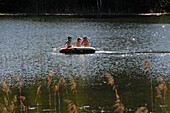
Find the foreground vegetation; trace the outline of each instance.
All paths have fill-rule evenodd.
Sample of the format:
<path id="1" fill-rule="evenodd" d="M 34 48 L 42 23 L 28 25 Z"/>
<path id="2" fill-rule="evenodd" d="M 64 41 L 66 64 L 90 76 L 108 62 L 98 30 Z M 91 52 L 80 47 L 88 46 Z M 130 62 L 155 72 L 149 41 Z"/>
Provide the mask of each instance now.
<path id="1" fill-rule="evenodd" d="M 73 77 L 69 77 L 69 81 L 66 81 L 64 77 L 62 77 L 58 80 L 55 80 L 52 82 L 53 69 L 49 73 L 48 77 L 48 81 L 46 85 L 46 88 L 48 92 L 48 96 L 50 109 L 50 112 L 61 113 L 61 100 L 64 100 L 65 104 L 67 107 L 67 111 L 70 113 L 74 113 L 83 112 L 80 105 L 79 105 L 77 97 L 77 91 L 78 93 L 77 85 Z M 9 87 L 7 79 L 3 80 L 1 80 L 2 83 L 3 95 L 0 101 L 0 112 L 5 113 L 13 113 L 18 112 L 25 113 L 29 112 L 29 105 L 25 105 L 25 101 L 28 99 L 23 95 L 22 90 L 22 83 L 17 75 L 14 75 L 13 77 L 16 83 L 13 87 L 15 87 L 19 90 L 16 92 L 12 92 Z M 151 110 L 148 110 L 147 105 L 136 108 L 135 113 L 142 113 L 157 112 L 165 113 L 167 112 L 166 105 L 167 107 L 166 99 L 167 87 L 165 82 L 163 78 L 161 77 L 158 78 L 158 83 L 157 87 L 153 87 L 152 80 L 152 76 L 150 76 L 150 86 Z M 111 106 L 113 107 L 113 112 L 117 112 L 122 113 L 127 112 L 131 112 L 131 109 L 127 108 L 124 104 L 122 100 L 122 96 L 119 93 L 119 88 L 117 84 L 118 81 L 115 80 L 111 74 L 107 73 L 104 75 L 106 75 L 108 82 L 108 86 L 109 84 L 114 92 L 115 93 L 113 93 L 116 99 Z M 37 106 L 36 111 L 37 113 L 42 111 L 39 111 L 39 103 L 41 94 L 42 83 L 40 82 L 38 87 L 37 88 L 37 92 L 35 96 L 35 102 Z M 144 71 L 144 75 L 148 72 L 151 65 L 149 61 L 145 59 L 144 64 L 146 68 Z M 66 96 L 63 96 L 61 90 L 65 92 Z M 103 113 L 105 109 L 101 107 L 101 113 Z M 153 90 L 156 90 L 156 95 L 153 94 Z M 74 95 L 74 98 L 70 98 L 72 97 L 69 95 Z M 13 97 L 12 98 L 12 93 L 15 93 Z M 51 97 L 54 96 L 54 98 Z"/>

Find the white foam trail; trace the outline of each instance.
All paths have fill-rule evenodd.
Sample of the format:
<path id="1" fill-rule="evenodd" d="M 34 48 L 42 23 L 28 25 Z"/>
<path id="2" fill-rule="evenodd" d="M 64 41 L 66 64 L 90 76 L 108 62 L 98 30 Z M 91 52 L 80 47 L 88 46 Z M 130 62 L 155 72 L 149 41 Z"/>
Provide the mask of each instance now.
<path id="1" fill-rule="evenodd" d="M 114 53 L 118 53 L 115 51 L 96 51 L 96 53 L 105 53 L 109 54 Z"/>
<path id="2" fill-rule="evenodd" d="M 139 52 L 141 51 L 137 52 L 139 51 L 135 52 L 137 51 L 129 52 L 124 52 L 110 51 L 96 51 L 96 53 L 101 54 L 103 53 L 108 54 L 117 54 L 121 55 L 121 54 L 125 55 L 123 54 L 138 54 L 136 55 L 145 54 L 155 53 L 164 54 L 170 54 L 170 52 L 168 51 L 143 51 Z"/>

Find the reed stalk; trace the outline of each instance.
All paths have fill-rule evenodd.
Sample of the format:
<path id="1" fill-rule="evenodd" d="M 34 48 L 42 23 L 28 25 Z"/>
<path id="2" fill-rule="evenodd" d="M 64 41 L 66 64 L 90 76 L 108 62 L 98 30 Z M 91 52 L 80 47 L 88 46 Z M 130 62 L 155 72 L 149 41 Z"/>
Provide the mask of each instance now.
<path id="1" fill-rule="evenodd" d="M 117 88 L 113 89 L 115 90 L 116 98 L 115 105 L 112 107 L 117 107 L 117 109 L 113 112 L 116 112 L 123 113 L 125 108 L 124 109 L 124 105 L 121 103 L 120 98 L 117 91 Z"/>
<path id="2" fill-rule="evenodd" d="M 153 89 L 152 85 L 153 87 L 152 82 L 152 77 L 150 78 L 151 84 L 151 101 L 152 111 L 153 113 Z"/>
<path id="3" fill-rule="evenodd" d="M 6 96 L 4 96 L 4 105 L 2 104 L 0 104 L 0 107 L 2 111 L 2 113 L 5 112 L 3 113 L 10 112 L 15 112 L 15 108 L 14 103 L 16 103 L 16 101 L 15 97 L 16 97 L 15 95 L 13 100 L 10 100 L 9 97 L 9 93 L 11 93 L 11 91 L 8 87 L 8 82 L 6 78 L 5 79 L 3 82 L 1 79 L 3 90 L 6 94 Z"/>
<path id="4" fill-rule="evenodd" d="M 111 74 L 107 73 L 104 74 L 107 76 L 109 86 L 110 85 L 114 87 L 112 88 L 115 92 L 116 98 L 115 104 L 112 106 L 117 108 L 113 111 L 116 112 L 123 113 L 125 108 L 123 104 L 121 103 L 120 98 L 118 94 L 118 92 L 115 84 L 114 79 Z"/>
<path id="5" fill-rule="evenodd" d="M 35 101 L 38 105 L 38 98 L 40 97 L 41 89 L 40 91 L 41 87 L 41 83 L 37 89 L 37 93 Z"/>
<path id="6" fill-rule="evenodd" d="M 51 84 L 52 79 L 52 75 L 53 71 L 52 69 L 49 73 L 48 78 L 48 84 L 47 88 L 49 89 Z"/>
<path id="7" fill-rule="evenodd" d="M 19 91 L 20 97 L 20 101 L 21 113 L 22 113 L 22 106 L 23 108 L 21 97 L 21 88 L 22 82 L 20 82 L 19 85 Z"/>
<path id="8" fill-rule="evenodd" d="M 60 97 L 60 92 L 59 94 L 60 85 L 65 85 L 66 84 L 64 79 L 65 78 L 61 77 L 58 82 L 57 85 L 55 85 L 56 81 L 54 81 L 55 88 L 53 85 L 54 89 L 54 100 L 55 108 L 55 112 L 57 112 L 57 107 L 56 102 L 57 96 L 56 98 L 57 94 L 58 94 L 58 99 L 59 109 L 59 113 L 61 113 L 61 111 L 60 107 L 61 109 L 60 104 L 60 100 L 61 102 Z M 58 93 L 57 92 L 58 90 Z"/>
<path id="9" fill-rule="evenodd" d="M 9 93 L 11 93 L 11 91 L 8 87 L 8 82 L 6 78 L 5 79 L 4 81 L 1 80 L 3 88 L 3 90 L 6 94 L 8 101 L 9 99 Z"/>
<path id="10" fill-rule="evenodd" d="M 165 102 L 166 98 L 167 87 L 165 83 L 165 82 L 162 77 L 159 79 L 160 84 L 156 87 L 157 94 L 156 98 L 160 98 L 161 100 L 161 104 L 164 104 L 165 106 L 166 102 L 166 100 Z M 161 110 L 164 112 L 166 112 L 166 110 L 163 106 L 163 109 L 161 106 Z M 162 95 L 162 93 L 163 93 L 163 94 Z"/>
<path id="11" fill-rule="evenodd" d="M 54 99 L 55 109 L 55 113 L 57 113 L 57 105 L 56 102 L 57 104 L 56 100 L 57 98 L 56 95 L 57 95 L 56 92 L 58 91 L 59 87 L 57 86 L 55 86 L 54 93 Z"/>
<path id="12" fill-rule="evenodd" d="M 38 88 L 37 89 L 37 93 L 36 97 L 35 102 L 37 106 L 37 113 L 38 113 L 38 98 L 40 98 L 41 89 L 40 91 L 41 87 L 41 81 L 40 84 Z"/>
<path id="13" fill-rule="evenodd" d="M 53 71 L 52 69 L 49 73 L 48 78 L 48 86 L 47 86 L 49 94 L 49 103 L 50 109 L 50 113 L 52 112 L 51 109 L 51 92 L 50 87 L 52 79 L 52 75 Z"/>
<path id="14" fill-rule="evenodd" d="M 153 89 L 152 78 L 152 74 L 150 77 L 151 87 L 150 85 L 151 91 L 151 107 L 153 113 Z M 146 73 L 149 69 L 151 65 L 149 61 L 150 60 L 146 60 L 145 59 L 144 64 L 146 68 L 146 71 L 145 69 L 144 74 L 146 74 Z"/>
<path id="15" fill-rule="evenodd" d="M 61 113 L 60 108 L 60 99 L 59 88 L 58 90 L 58 97 L 59 109 L 59 113 Z"/>
<path id="16" fill-rule="evenodd" d="M 77 98 L 77 94 L 76 83 L 73 78 L 74 77 L 70 77 L 71 89 L 73 92 L 74 95 L 75 93 L 76 102 L 77 107 L 78 105 Z"/>
<path id="17" fill-rule="evenodd" d="M 70 77 L 71 89 L 73 92 L 73 93 L 77 93 L 76 84 L 73 78 L 74 77 Z"/>
<path id="18" fill-rule="evenodd" d="M 57 80 L 55 80 L 53 84 L 53 87 L 51 88 L 54 88 L 54 101 L 55 109 L 55 113 L 57 113 L 57 109 L 56 98 L 56 91 L 58 90 L 57 86 L 55 86 Z"/>

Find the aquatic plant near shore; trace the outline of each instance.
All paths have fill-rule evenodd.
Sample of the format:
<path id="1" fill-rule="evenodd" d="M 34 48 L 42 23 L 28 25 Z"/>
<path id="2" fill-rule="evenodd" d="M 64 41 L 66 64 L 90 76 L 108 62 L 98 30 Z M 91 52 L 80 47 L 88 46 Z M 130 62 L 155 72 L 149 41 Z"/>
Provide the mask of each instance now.
<path id="1" fill-rule="evenodd" d="M 40 84 L 38 88 L 37 89 L 37 93 L 36 97 L 35 102 L 37 106 L 37 113 L 38 113 L 38 98 L 40 98 L 41 89 L 40 91 L 41 87 L 41 81 Z"/>
<path id="2" fill-rule="evenodd" d="M 141 107 L 139 108 L 134 112 L 137 113 L 148 113 L 148 109 L 145 107 Z"/>
<path id="3" fill-rule="evenodd" d="M 114 80 L 111 74 L 107 73 L 104 74 L 106 75 L 108 80 L 108 84 L 112 85 L 110 86 L 114 85 Z"/>
<path id="4" fill-rule="evenodd" d="M 150 75 L 150 80 L 151 86 L 150 84 L 151 90 L 151 101 L 152 113 L 153 111 L 153 88 L 152 79 L 152 75 Z M 145 69 L 144 74 L 146 74 L 146 73 L 149 69 L 151 65 L 149 61 L 149 60 L 146 59 L 144 62 L 144 64 L 146 68 L 146 71 Z"/>
<path id="5" fill-rule="evenodd" d="M 16 104 L 15 95 L 12 101 L 10 103 L 10 100 L 6 100 L 8 99 L 4 96 L 4 103 L 6 104 L 1 104 L 0 102 L 0 111 L 2 111 L 2 113 L 10 113 L 8 112 L 14 113 L 15 111 L 15 102 Z"/>
<path id="6" fill-rule="evenodd" d="M 19 100 L 20 104 L 20 109 L 21 113 L 22 113 L 22 111 L 26 112 L 27 113 L 27 107 L 24 105 L 23 100 L 24 102 L 26 98 L 25 97 L 21 95 L 21 91 L 22 83 L 23 82 L 19 81 L 19 77 L 16 75 L 14 75 L 15 78 L 14 79 L 17 83 L 16 82 L 15 86 L 18 86 L 19 90 L 19 94 L 20 102 Z"/>
<path id="7" fill-rule="evenodd" d="M 17 101 L 17 95 L 16 95 L 12 98 L 9 97 L 9 94 L 13 93 L 12 92 L 8 87 L 8 82 L 6 78 L 5 77 L 5 81 L 3 81 L 1 80 L 3 88 L 3 91 L 6 92 L 6 96 L 4 96 L 4 104 L 1 104 L 0 102 L 0 109 L 1 107 L 0 111 L 2 111 L 2 113 L 10 113 L 8 112 L 12 113 L 15 113 L 16 107 L 15 105 Z M 16 75 L 14 75 L 14 79 L 17 83 L 16 82 L 15 86 L 18 86 L 19 92 L 19 96 L 20 102 L 19 100 L 20 104 L 20 109 L 21 113 L 23 112 L 27 113 L 27 107 L 24 105 L 23 100 L 24 102 L 26 98 L 24 97 L 26 96 L 22 96 L 21 93 L 22 82 L 20 80 L 19 82 L 19 77 Z"/>
<path id="8" fill-rule="evenodd" d="M 76 84 L 73 78 L 74 77 L 70 77 L 71 89 L 73 92 L 73 93 L 77 93 Z"/>
<path id="9" fill-rule="evenodd" d="M 78 113 L 78 110 L 75 104 L 73 104 L 71 100 L 66 99 L 64 100 L 67 105 L 67 110 L 68 108 L 69 113 Z"/>
<path id="10" fill-rule="evenodd" d="M 38 99 L 40 96 L 41 90 L 40 92 L 41 86 L 41 82 L 39 86 L 37 89 L 37 95 L 35 101 L 38 105 Z"/>
<path id="11" fill-rule="evenodd" d="M 145 60 L 144 63 L 144 64 L 146 68 L 146 71 L 145 69 L 144 74 L 148 71 L 151 64 L 150 64 L 149 60 Z"/>
<path id="12" fill-rule="evenodd" d="M 108 80 L 108 85 L 109 83 L 112 87 L 113 85 L 113 90 L 115 91 L 116 99 L 115 104 L 112 106 L 117 108 L 113 111 L 116 112 L 123 113 L 124 111 L 124 106 L 121 102 L 120 99 L 120 95 L 119 97 L 118 92 L 115 84 L 114 83 L 114 79 L 111 74 L 107 73 L 104 74 L 106 75 Z"/>
<path id="13" fill-rule="evenodd" d="M 49 73 L 48 78 L 48 86 L 47 86 L 49 93 L 49 101 L 50 111 L 51 113 L 51 92 L 50 87 L 52 79 L 52 75 L 53 71 L 52 69 Z"/>
<path id="14" fill-rule="evenodd" d="M 61 113 L 60 102 L 61 101 L 60 96 L 59 90 L 61 85 L 64 85 L 66 89 L 66 83 L 64 77 L 61 77 L 58 81 L 58 83 L 57 80 L 55 80 L 52 87 L 54 90 L 53 89 L 54 93 L 54 101 L 55 109 L 55 113 L 57 113 L 57 101 L 56 102 L 58 96 L 58 109 L 59 111 L 58 112 Z M 50 88 L 51 90 L 50 84 L 51 86 L 52 76 L 52 71 L 50 71 L 48 78 L 48 87 L 47 87 L 49 91 L 49 99 L 50 103 L 48 104 L 51 105 L 51 99 L 50 101 L 51 98 L 51 92 Z M 73 78 L 72 77 L 71 82 L 72 86 L 71 84 L 71 90 L 75 90 L 73 91 L 77 92 L 76 87 L 76 83 L 75 83 Z M 40 92 L 41 84 L 37 89 L 37 96 L 35 100 L 36 103 L 38 100 L 39 95 L 40 97 Z M 50 112 L 53 112 L 51 110 L 52 108 L 51 107 L 53 106 L 50 106 Z M 67 92 L 67 88 L 66 91 L 67 95 L 68 93 Z M 55 84 L 57 83 L 57 85 Z M 38 110 L 37 111 L 38 113 Z"/>
<path id="15" fill-rule="evenodd" d="M 55 112 L 57 113 L 57 112 L 61 113 L 61 106 L 64 104 L 61 104 L 63 100 L 67 104 L 67 108 L 69 112 L 70 113 L 78 113 L 79 110 L 82 110 L 80 106 L 79 108 L 78 105 L 77 100 L 78 102 L 77 95 L 77 86 L 75 81 L 73 77 L 70 77 L 69 84 L 70 82 L 70 85 L 66 85 L 66 82 L 64 77 L 62 77 L 58 80 L 54 80 L 53 83 L 54 84 L 51 84 L 52 80 L 52 71 L 49 72 L 48 80 L 48 84 L 45 85 L 45 86 L 49 91 L 49 100 L 51 105 L 50 108 L 50 112 L 54 112 L 53 111 L 55 105 Z M 3 82 L 1 79 L 2 85 L 2 86 L 5 96 L 3 94 L 3 99 L 2 97 L 3 102 L 1 103 L 0 104 L 0 112 L 7 113 L 14 113 L 19 110 L 20 110 L 21 113 L 24 112 L 28 112 L 27 110 L 27 106 L 24 105 L 26 98 L 21 91 L 22 85 L 22 83 L 17 75 L 14 75 L 14 79 L 17 83 L 13 86 L 17 86 L 17 91 L 19 88 L 18 95 L 18 108 L 16 103 L 17 101 L 17 96 L 11 97 L 11 93 L 13 93 L 8 87 L 8 82 L 6 78 Z M 166 102 L 166 98 L 167 88 L 166 83 L 162 77 L 159 77 L 159 83 L 156 88 L 152 86 L 152 76 L 151 79 L 151 102 L 153 106 L 153 101 L 152 99 L 154 95 L 152 93 L 152 87 L 156 89 L 157 95 L 155 101 L 155 105 L 156 107 L 156 103 L 160 107 L 162 112 L 166 112 L 166 110 L 165 108 L 167 107 Z M 114 79 L 112 75 L 108 73 L 104 74 L 106 75 L 108 80 L 108 84 L 111 85 L 115 95 L 116 100 L 115 101 L 113 104 L 114 112 L 120 112 L 118 113 L 128 112 L 129 109 L 127 107 L 126 109 L 123 103 L 122 102 L 122 98 L 125 96 L 119 96 L 119 89 L 117 84 L 116 83 L 116 79 Z M 40 82 L 37 88 L 37 90 L 35 102 L 38 105 L 38 100 L 40 98 L 41 88 L 41 82 Z M 148 113 L 149 110 L 148 110 L 146 106 L 144 107 L 140 107 L 135 111 L 133 112 L 138 113 Z M 60 87 L 63 85 L 66 90 L 66 95 L 62 96 L 61 93 L 63 87 Z M 54 103 L 51 102 L 51 98 L 53 95 L 54 93 Z M 149 66 L 151 65 L 148 59 L 146 65 Z M 68 94 L 67 92 L 67 88 L 69 88 L 71 92 L 71 93 Z M 153 109 L 152 108 L 152 112 L 156 112 L 157 108 Z M 74 95 L 74 98 L 71 97 L 71 95 L 69 99 L 69 94 L 72 95 Z M 145 72 L 149 73 L 149 69 Z M 102 112 L 104 111 L 102 107 L 101 113 Z M 38 106 L 37 107 L 37 112 L 39 112 L 38 110 Z M 52 88 L 53 90 L 50 89 Z"/>
<path id="16" fill-rule="evenodd" d="M 10 113 L 15 113 L 15 108 L 16 110 L 15 104 L 17 101 L 17 96 L 16 95 L 11 99 L 9 96 L 10 93 L 11 95 L 11 91 L 8 86 L 8 82 L 6 78 L 5 77 L 5 81 L 2 81 L 1 79 L 3 90 L 6 94 L 6 96 L 4 96 L 4 104 L 0 103 L 0 111 L 3 113 L 7 113 L 12 112 Z"/>
<path id="17" fill-rule="evenodd" d="M 61 77 L 58 82 L 57 85 L 58 97 L 59 109 L 59 113 L 61 112 L 60 107 L 60 100 L 59 89 L 60 85 L 65 85 L 66 82 L 65 81 L 63 77 Z"/>
<path id="18" fill-rule="evenodd" d="M 156 87 L 157 94 L 159 94 L 155 97 L 160 98 L 163 102 L 165 104 L 165 99 L 166 99 L 165 95 L 166 95 L 166 92 L 167 92 L 167 86 L 166 86 L 165 82 L 162 77 L 159 78 L 159 82 L 160 84 Z M 163 91 L 163 94 L 162 93 L 161 91 Z M 163 96 L 162 95 L 163 95 Z"/>
<path id="19" fill-rule="evenodd" d="M 1 80 L 3 88 L 3 91 L 6 92 L 6 95 L 9 101 L 9 94 L 11 91 L 8 87 L 8 83 L 6 78 L 5 77 L 5 81 L 3 81 Z"/>
<path id="20" fill-rule="evenodd" d="M 71 89 L 73 93 L 74 94 L 75 94 L 76 105 L 78 105 L 77 98 L 77 94 L 76 83 L 73 78 L 74 77 L 70 77 Z"/>
<path id="21" fill-rule="evenodd" d="M 48 84 L 47 88 L 49 89 L 51 84 L 52 79 L 52 75 L 53 71 L 52 69 L 49 73 L 48 78 Z"/>
<path id="22" fill-rule="evenodd" d="M 123 113 L 124 109 L 124 105 L 121 103 L 120 98 L 117 91 L 117 88 L 114 89 L 115 91 L 117 101 L 116 99 L 115 104 L 113 107 L 117 107 L 117 109 L 113 112 L 116 112 Z"/>
<path id="23" fill-rule="evenodd" d="M 166 105 L 167 107 L 166 103 L 165 99 L 166 101 L 166 96 L 167 88 L 166 84 L 163 78 L 160 76 L 158 79 L 159 85 L 156 87 L 155 87 L 157 94 L 155 101 L 156 102 L 154 103 L 159 102 L 158 104 L 161 106 L 159 106 L 163 112 L 166 112 Z"/>

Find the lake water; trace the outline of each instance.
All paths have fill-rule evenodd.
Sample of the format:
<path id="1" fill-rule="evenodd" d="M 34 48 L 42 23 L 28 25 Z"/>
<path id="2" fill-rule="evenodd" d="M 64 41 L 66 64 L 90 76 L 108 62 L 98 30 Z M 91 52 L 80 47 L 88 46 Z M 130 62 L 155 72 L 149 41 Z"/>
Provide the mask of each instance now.
<path id="1" fill-rule="evenodd" d="M 121 102 L 125 107 L 125 112 L 135 112 L 137 108 L 145 105 L 150 112 L 151 110 L 151 97 L 150 78 L 152 77 L 153 82 L 154 108 L 155 111 L 159 111 L 162 103 L 155 101 L 157 93 L 155 87 L 158 86 L 158 79 L 161 75 L 163 77 L 168 88 L 170 88 L 170 81 L 169 77 L 170 71 L 170 16 L 163 16 L 157 17 L 153 16 L 149 17 L 140 16 L 128 17 L 96 18 L 60 16 L 37 16 L 32 17 L 16 16 L 0 16 L 0 80 L 7 79 L 13 96 L 14 95 L 18 94 L 18 88 L 14 86 L 16 82 L 12 79 L 15 73 L 23 83 L 22 88 L 22 96 L 26 97 L 24 104 L 27 106 L 30 113 L 39 112 L 55 112 L 54 95 L 51 88 L 52 107 L 49 104 L 49 93 L 47 87 L 48 77 L 50 70 L 53 70 L 52 83 L 56 80 L 58 81 L 60 77 L 64 77 L 68 86 L 67 88 L 69 92 L 69 99 L 73 101 L 74 104 L 78 103 L 79 112 L 88 113 L 92 112 L 96 113 L 102 110 L 106 112 L 114 112 L 115 108 L 111 107 L 115 104 L 116 98 L 115 93 L 112 88 L 108 83 L 105 73 L 110 73 L 115 80 L 115 82 Z M 96 53 L 92 54 L 60 54 L 58 46 L 59 47 L 67 41 L 67 36 L 72 36 L 73 44 L 80 37 L 87 36 L 91 46 L 96 48 Z M 68 110 L 63 100 L 67 97 L 64 89 L 61 85 L 60 93 L 61 101 L 61 112 L 64 113 Z M 68 87 L 70 86 L 69 77 L 73 77 L 77 85 L 77 94 L 73 94 Z M 38 86 L 41 82 L 42 87 L 38 105 L 36 105 L 35 100 Z M 166 93 L 166 111 L 170 111 L 169 107 L 170 105 L 170 92 L 169 89 Z M 148 73 L 144 74 L 145 69 L 144 62 L 146 58 L 151 64 Z M 1 102 L 2 104 L 5 93 L 0 93 Z M 20 110 L 19 101 L 16 108 L 16 112 Z M 58 48 L 56 51 L 53 51 L 53 48 Z M 58 107 L 58 98 L 57 100 L 57 105 Z M 57 106 L 57 112 L 59 111 Z"/>

